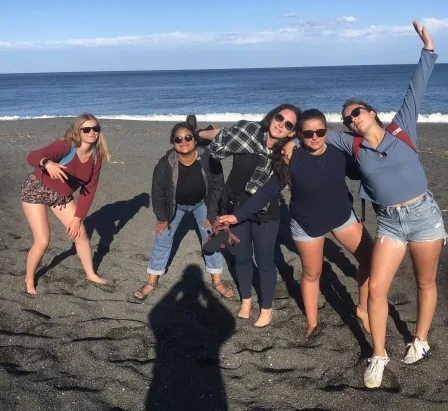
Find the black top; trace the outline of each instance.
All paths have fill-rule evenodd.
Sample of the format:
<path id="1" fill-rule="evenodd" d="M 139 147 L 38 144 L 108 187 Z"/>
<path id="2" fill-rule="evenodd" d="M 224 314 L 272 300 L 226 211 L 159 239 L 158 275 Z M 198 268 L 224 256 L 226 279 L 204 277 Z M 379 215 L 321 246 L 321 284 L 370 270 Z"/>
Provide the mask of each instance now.
<path id="1" fill-rule="evenodd" d="M 349 218 L 352 210 L 352 203 L 349 198 L 349 193 L 345 181 L 345 171 L 346 161 L 344 153 L 329 144 L 322 155 L 313 155 L 301 147 L 293 151 L 290 166 L 292 183 L 290 209 L 292 216 L 309 236 L 316 237 L 321 236 L 344 224 Z M 276 198 L 282 188 L 275 173 L 264 187 L 258 190 L 235 214 L 238 221 L 242 221 L 268 203 L 272 198 Z"/>
<path id="2" fill-rule="evenodd" d="M 255 170 L 262 160 L 258 154 L 242 154 L 240 155 L 234 155 L 232 168 L 224 187 L 221 199 L 221 208 L 224 213 L 233 213 L 233 210 L 227 210 L 226 207 L 227 200 L 229 193 L 237 196 L 239 200 L 239 206 L 241 206 L 252 196 L 244 190 L 248 182 L 251 178 Z M 268 208 L 265 210 L 260 212 L 263 208 L 264 205 L 255 211 L 245 219 L 250 219 L 257 222 L 265 222 L 280 219 L 280 210 L 277 198 L 275 197 L 270 200 Z"/>
<path id="3" fill-rule="evenodd" d="M 179 161 L 179 172 L 176 190 L 176 203 L 183 205 L 195 205 L 205 198 L 206 189 L 201 166 L 199 161 L 194 161 L 192 165 L 186 166 Z"/>

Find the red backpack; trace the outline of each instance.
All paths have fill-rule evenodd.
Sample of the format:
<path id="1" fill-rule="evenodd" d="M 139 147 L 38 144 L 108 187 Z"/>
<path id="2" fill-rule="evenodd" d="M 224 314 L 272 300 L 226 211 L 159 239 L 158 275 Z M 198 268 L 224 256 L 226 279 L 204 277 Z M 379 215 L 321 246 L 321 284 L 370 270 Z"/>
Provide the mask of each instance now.
<path id="1" fill-rule="evenodd" d="M 417 150 L 411 139 L 409 137 L 397 124 L 393 122 L 387 126 L 385 130 L 393 135 L 406 144 L 411 148 L 417 153 Z M 352 146 L 352 157 L 355 164 L 357 167 L 357 159 L 361 148 L 361 144 L 365 138 L 355 135 L 353 139 Z M 361 222 L 365 222 L 365 200 L 362 198 L 361 203 L 362 211 Z M 358 168 L 357 172 L 359 173 L 359 178 L 353 178 L 353 170 L 352 173 L 351 179 L 360 179 L 361 175 Z"/>

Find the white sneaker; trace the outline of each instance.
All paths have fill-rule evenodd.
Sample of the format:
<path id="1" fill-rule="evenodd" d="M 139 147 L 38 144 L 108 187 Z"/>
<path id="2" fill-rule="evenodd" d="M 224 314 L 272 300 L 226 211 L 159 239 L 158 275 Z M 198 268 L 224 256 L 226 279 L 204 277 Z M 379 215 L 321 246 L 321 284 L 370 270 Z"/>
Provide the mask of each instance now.
<path id="1" fill-rule="evenodd" d="M 368 359 L 369 364 L 366 369 L 364 375 L 364 383 L 367 388 L 376 388 L 380 387 L 382 381 L 383 373 L 385 367 L 390 360 L 385 351 L 385 356 L 378 356 L 374 355 L 372 358 Z"/>
<path id="2" fill-rule="evenodd" d="M 430 347 L 426 340 L 424 341 L 417 337 L 412 341 L 413 342 L 406 345 L 406 352 L 404 357 L 403 362 L 407 364 L 411 364 L 416 362 L 424 358 L 428 358 L 430 351 Z"/>

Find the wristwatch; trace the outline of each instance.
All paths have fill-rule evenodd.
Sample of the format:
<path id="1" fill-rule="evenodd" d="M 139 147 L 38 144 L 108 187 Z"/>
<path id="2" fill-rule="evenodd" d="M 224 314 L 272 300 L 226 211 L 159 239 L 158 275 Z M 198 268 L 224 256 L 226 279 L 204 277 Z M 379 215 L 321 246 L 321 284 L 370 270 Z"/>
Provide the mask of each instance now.
<path id="1" fill-rule="evenodd" d="M 45 168 L 47 164 L 51 161 L 53 160 L 46 158 L 42 161 L 42 168 Z"/>

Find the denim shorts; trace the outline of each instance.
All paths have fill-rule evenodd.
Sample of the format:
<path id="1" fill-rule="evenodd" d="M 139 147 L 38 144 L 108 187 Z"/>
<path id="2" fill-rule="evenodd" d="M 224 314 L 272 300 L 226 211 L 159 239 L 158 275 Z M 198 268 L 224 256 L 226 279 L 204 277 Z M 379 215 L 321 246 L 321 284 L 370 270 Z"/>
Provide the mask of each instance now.
<path id="1" fill-rule="evenodd" d="M 443 220 L 441 212 L 431 193 L 428 191 L 413 202 L 405 206 L 384 206 L 373 204 L 373 207 L 377 215 L 377 226 L 376 237 L 381 238 L 390 238 L 394 240 L 398 240 L 406 245 L 409 242 L 426 242 L 441 239 L 446 240 L 446 234 Z"/>
<path id="2" fill-rule="evenodd" d="M 313 237 L 309 236 L 294 218 L 291 217 L 290 227 L 292 236 L 294 241 L 307 242 L 316 240 L 325 236 Z M 348 220 L 340 226 L 330 231 L 338 231 L 348 227 L 356 222 L 360 222 L 359 218 L 353 210 L 352 210 L 351 214 Z"/>

